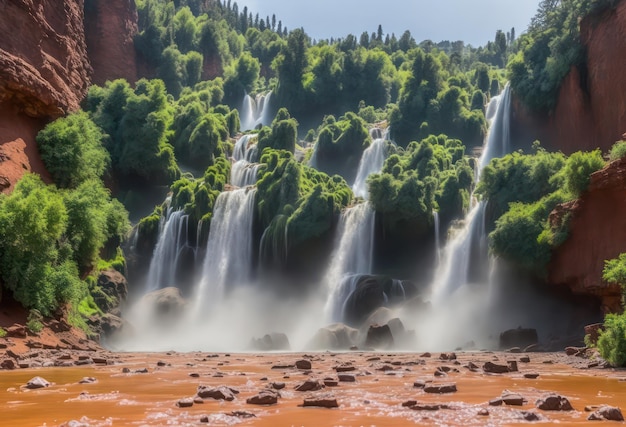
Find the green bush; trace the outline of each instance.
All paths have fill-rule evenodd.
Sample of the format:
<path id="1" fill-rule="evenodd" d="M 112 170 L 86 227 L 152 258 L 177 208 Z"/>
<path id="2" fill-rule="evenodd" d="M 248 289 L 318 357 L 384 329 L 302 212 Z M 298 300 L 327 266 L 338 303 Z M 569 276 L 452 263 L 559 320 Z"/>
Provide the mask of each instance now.
<path id="1" fill-rule="evenodd" d="M 4 328 L 0 327 L 0 338 L 4 338 L 7 334 L 6 330 Z"/>
<path id="2" fill-rule="evenodd" d="M 94 124 L 87 114 L 81 111 L 56 120 L 45 127 L 37 136 L 37 141 L 40 152 L 47 169 L 58 186 L 62 188 L 76 188 L 81 184 L 89 180 L 98 179 L 102 176 L 110 161 L 109 155 L 103 145 L 103 135 L 99 128 Z"/>
<path id="3" fill-rule="evenodd" d="M 609 159 L 610 161 L 614 161 L 626 157 L 626 141 L 617 141 L 612 147 L 609 154 Z"/>
<path id="4" fill-rule="evenodd" d="M 27 318 L 26 326 L 29 331 L 34 334 L 39 334 L 42 330 L 44 326 L 42 322 L 43 322 L 43 317 L 39 311 L 35 309 L 31 309 Z"/>
<path id="5" fill-rule="evenodd" d="M 618 367 L 622 367 L 626 366 L 626 313 L 619 314 L 607 314 L 604 323 L 604 329 L 600 334 L 597 345 L 599 351 L 602 357 L 612 365 Z"/>

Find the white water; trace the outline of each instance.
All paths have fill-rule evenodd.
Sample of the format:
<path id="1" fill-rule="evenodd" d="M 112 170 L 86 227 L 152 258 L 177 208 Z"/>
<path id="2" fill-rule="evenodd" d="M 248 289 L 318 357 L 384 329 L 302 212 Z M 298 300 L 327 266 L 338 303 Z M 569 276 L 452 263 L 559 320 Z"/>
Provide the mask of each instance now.
<path id="1" fill-rule="evenodd" d="M 386 157 L 386 145 L 387 131 L 383 133 L 380 129 L 375 128 L 370 131 L 372 138 L 375 138 L 368 148 L 364 150 L 360 162 L 356 178 L 352 188 L 355 196 L 365 198 L 367 201 L 368 193 L 366 181 L 369 175 L 380 172 L 384 164 Z"/>
<path id="2" fill-rule="evenodd" d="M 176 275 L 179 256 L 184 249 L 189 247 L 188 240 L 188 216 L 181 210 L 172 212 L 168 207 L 168 213 L 167 218 L 161 218 L 159 239 L 153 253 L 149 269 L 148 278 L 146 284 L 146 290 L 150 291 L 170 286 L 176 286 Z"/>
<path id="3" fill-rule="evenodd" d="M 331 263 L 326 273 L 324 281 L 328 287 L 328 297 L 326 305 L 326 318 L 335 321 L 341 320 L 343 306 L 345 301 L 354 289 L 356 281 L 346 280 L 349 276 L 367 274 L 372 274 L 373 241 L 375 213 L 369 203 L 362 203 L 345 210 L 341 216 L 334 250 L 331 256 Z"/>
<path id="4" fill-rule="evenodd" d="M 435 236 L 435 259 L 437 263 L 438 266 L 440 262 L 441 253 L 440 242 L 440 222 L 439 215 L 437 211 L 433 211 L 434 232 Z"/>
<path id="5" fill-rule="evenodd" d="M 265 126 L 271 124 L 272 117 L 270 117 L 271 112 L 270 111 L 271 105 L 270 101 L 272 92 L 271 91 L 264 95 L 258 94 L 254 100 L 250 95 L 245 94 L 243 99 L 240 117 L 241 127 L 242 131 L 255 129 L 259 124 Z"/>
<path id="6" fill-rule="evenodd" d="M 256 189 L 252 188 L 246 188 L 221 193 L 216 200 L 213 217 L 210 228 L 206 254 L 203 264 L 202 277 L 198 286 L 195 301 L 196 307 L 200 310 L 205 310 L 222 302 L 227 289 L 248 283 L 250 279 L 250 268 L 252 264 L 252 226 L 254 213 Z"/>
<path id="7" fill-rule="evenodd" d="M 477 241 L 482 248 L 486 239 L 485 230 L 485 219 L 486 203 L 482 201 L 474 204 L 465 219 L 463 228 L 457 232 L 444 248 L 443 259 L 436 271 L 432 288 L 431 302 L 436 306 L 441 304 L 455 291 L 468 283 L 472 247 L 476 246 Z M 508 83 L 501 95 L 492 98 L 487 109 L 487 116 L 490 126 L 479 162 L 479 169 L 476 174 L 478 179 L 482 170 L 493 158 L 502 156 L 510 152 L 510 133 L 509 129 L 510 115 L 510 88 Z"/>
<path id="8" fill-rule="evenodd" d="M 260 164 L 251 162 L 254 157 L 256 157 L 257 148 L 256 144 L 251 144 L 250 142 L 256 135 L 243 135 L 236 143 L 233 152 L 233 158 L 235 161 L 231 167 L 230 180 L 231 185 L 239 187 L 244 187 L 256 184 Z"/>

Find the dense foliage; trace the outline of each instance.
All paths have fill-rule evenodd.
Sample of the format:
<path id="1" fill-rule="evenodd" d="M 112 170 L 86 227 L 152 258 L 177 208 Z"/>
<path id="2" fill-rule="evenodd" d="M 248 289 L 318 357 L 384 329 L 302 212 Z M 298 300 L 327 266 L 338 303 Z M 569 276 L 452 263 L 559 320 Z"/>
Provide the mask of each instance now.
<path id="1" fill-rule="evenodd" d="M 112 200 L 100 181 L 86 181 L 74 190 L 59 190 L 52 186 L 45 185 L 38 176 L 28 174 L 19 181 L 10 196 L 0 195 L 0 261 L 2 265 L 1 276 L 4 286 L 12 291 L 14 298 L 28 308 L 33 308 L 45 315 L 49 315 L 66 302 L 77 303 L 86 296 L 86 286 L 80 279 L 79 271 L 90 270 L 99 258 L 99 252 L 110 239 L 121 239 L 127 230 L 128 220 L 123 207 L 117 202 Z"/>
<path id="2" fill-rule="evenodd" d="M 618 367 L 622 367 L 626 366 L 626 313 L 620 314 L 607 314 L 604 323 L 604 329 L 600 334 L 597 345 L 599 351 L 602 357 L 608 361 L 612 365 Z"/>
<path id="3" fill-rule="evenodd" d="M 495 221 L 495 228 L 490 235 L 491 250 L 496 254 L 527 270 L 540 274 L 544 273 L 553 248 L 561 244 L 567 237 L 568 217 L 561 218 L 561 223 L 548 223 L 548 216 L 558 204 L 577 198 L 588 186 L 590 174 L 604 166 L 604 161 L 599 150 L 586 153 L 578 152 L 567 158 L 562 153 L 550 153 L 538 147 L 536 154 L 529 155 L 516 152 L 499 159 L 494 159 L 483 171 L 476 192 L 487 200 L 491 218 Z"/>
<path id="4" fill-rule="evenodd" d="M 528 30 L 518 41 L 518 52 L 513 56 L 508 64 L 508 74 L 513 90 L 525 104 L 538 111 L 549 111 L 555 106 L 560 85 L 572 66 L 580 67 L 583 78 L 586 74 L 585 53 L 580 37 L 580 27 L 581 19 L 589 15 L 597 14 L 618 4 L 618 0 L 584 0 L 566 1 L 542 0 Z"/>
<path id="5" fill-rule="evenodd" d="M 425 224 L 431 223 L 432 211 L 437 209 L 446 221 L 461 217 L 469 205 L 469 193 L 473 180 L 473 172 L 464 154 L 464 147 L 459 140 L 451 139 L 444 135 L 431 136 L 419 142 L 411 142 L 405 151 L 401 149 L 387 159 L 380 174 L 371 175 L 367 181 L 371 201 L 376 211 L 382 213 L 387 228 L 394 228 L 405 220 L 415 220 Z"/>
<path id="6" fill-rule="evenodd" d="M 102 145 L 103 135 L 100 129 L 93 122 L 85 112 L 79 112 L 57 120 L 48 125 L 37 136 L 37 140 L 42 159 L 55 182 L 60 188 L 74 188 L 91 179 L 100 179 L 105 171 L 109 163 L 109 155 Z"/>

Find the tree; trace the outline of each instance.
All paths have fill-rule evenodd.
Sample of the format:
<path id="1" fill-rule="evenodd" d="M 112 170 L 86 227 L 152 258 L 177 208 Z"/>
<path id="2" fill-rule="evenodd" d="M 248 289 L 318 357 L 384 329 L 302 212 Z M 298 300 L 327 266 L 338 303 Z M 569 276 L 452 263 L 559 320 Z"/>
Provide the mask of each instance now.
<path id="1" fill-rule="evenodd" d="M 45 127 L 37 136 L 37 141 L 40 152 L 47 169 L 59 187 L 64 188 L 76 188 L 84 182 L 93 179 L 100 179 L 110 162 L 110 156 L 102 144 L 104 137 L 101 131 L 93 122 L 85 112 L 78 112 L 56 120 Z"/>

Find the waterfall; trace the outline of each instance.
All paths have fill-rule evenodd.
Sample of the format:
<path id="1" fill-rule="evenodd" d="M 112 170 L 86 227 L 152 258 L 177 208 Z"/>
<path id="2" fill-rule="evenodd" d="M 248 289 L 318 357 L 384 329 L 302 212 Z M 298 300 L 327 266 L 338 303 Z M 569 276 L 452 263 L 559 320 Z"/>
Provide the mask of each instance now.
<path id="1" fill-rule="evenodd" d="M 252 163 L 252 161 L 256 156 L 258 150 L 256 144 L 250 144 L 250 140 L 256 135 L 243 135 L 236 143 L 233 152 L 233 157 L 235 161 L 231 168 L 230 179 L 231 186 L 244 187 L 256 184 L 258 171 L 260 167 L 260 164 Z"/>
<path id="2" fill-rule="evenodd" d="M 443 258 L 436 270 L 434 282 L 431 287 L 431 300 L 435 305 L 441 304 L 446 297 L 469 281 L 470 263 L 473 248 L 478 244 L 482 247 L 486 246 L 485 220 L 486 202 L 482 201 L 473 206 L 464 221 L 463 228 L 456 233 L 447 243 L 443 252 Z M 490 126 L 479 162 L 479 168 L 476 175 L 478 179 L 482 170 L 493 158 L 502 156 L 510 152 L 510 134 L 509 130 L 510 114 L 510 86 L 507 84 L 500 96 L 493 97 L 487 109 L 487 117 Z"/>
<path id="3" fill-rule="evenodd" d="M 360 161 L 356 178 L 352 188 L 354 193 L 357 197 L 368 198 L 368 194 L 366 182 L 367 178 L 370 174 L 381 172 L 386 156 L 386 147 L 385 143 L 387 135 L 387 131 L 383 133 L 380 129 L 375 128 L 370 131 L 372 138 L 375 138 L 368 148 L 364 150 Z"/>
<path id="4" fill-rule="evenodd" d="M 176 275 L 179 257 L 181 253 L 184 249 L 189 247 L 188 240 L 188 217 L 181 209 L 173 212 L 168 207 L 168 214 L 166 218 L 162 218 L 162 225 L 160 229 L 159 239 L 156 246 L 150 263 L 146 289 L 150 291 L 163 288 L 169 286 L 176 286 Z"/>
<path id="5" fill-rule="evenodd" d="M 372 268 L 374 225 L 375 213 L 369 203 L 362 203 L 345 210 L 341 216 L 334 250 L 331 256 L 331 263 L 326 273 L 325 282 L 329 288 L 328 297 L 326 305 L 326 315 L 334 320 L 341 320 L 343 304 L 355 287 L 356 280 L 349 280 L 350 275 L 356 277 L 362 274 L 371 274 Z"/>
<path id="6" fill-rule="evenodd" d="M 227 288 L 247 283 L 250 278 L 250 268 L 252 263 L 253 245 L 252 228 L 255 204 L 256 188 L 243 188 L 238 190 L 222 192 L 217 198 L 214 209 L 214 214 L 210 228 L 205 258 L 203 264 L 202 277 L 197 289 L 198 294 L 195 301 L 201 311 L 222 300 Z"/>
<path id="7" fill-rule="evenodd" d="M 441 251 L 440 244 L 440 221 L 438 211 L 433 211 L 434 232 L 435 242 L 435 259 L 438 265 L 440 262 Z"/>
<path id="8" fill-rule="evenodd" d="M 254 129 L 259 125 L 270 125 L 272 119 L 270 109 L 271 109 L 271 105 L 270 101 L 272 92 L 270 91 L 264 95 L 259 94 L 254 99 L 246 93 L 243 99 L 240 117 L 241 127 L 242 130 L 250 130 Z"/>

